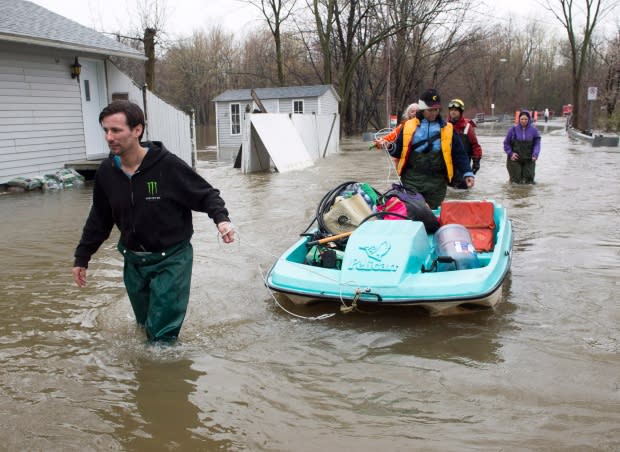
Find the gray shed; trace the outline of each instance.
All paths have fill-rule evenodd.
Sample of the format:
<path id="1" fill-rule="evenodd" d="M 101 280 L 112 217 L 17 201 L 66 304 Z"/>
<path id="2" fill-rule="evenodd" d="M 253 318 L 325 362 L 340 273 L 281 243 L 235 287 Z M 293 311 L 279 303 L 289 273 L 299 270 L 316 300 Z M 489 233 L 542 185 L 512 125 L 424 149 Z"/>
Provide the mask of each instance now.
<path id="1" fill-rule="evenodd" d="M 340 98 L 332 85 L 313 85 L 311 86 L 295 86 L 275 88 L 256 88 L 254 92 L 268 113 L 281 113 L 307 115 L 337 115 Z M 242 133 L 246 114 L 258 108 L 252 97 L 252 89 L 237 89 L 225 91 L 213 99 L 215 103 L 216 127 L 217 147 L 219 152 L 236 152 L 243 141 Z"/>

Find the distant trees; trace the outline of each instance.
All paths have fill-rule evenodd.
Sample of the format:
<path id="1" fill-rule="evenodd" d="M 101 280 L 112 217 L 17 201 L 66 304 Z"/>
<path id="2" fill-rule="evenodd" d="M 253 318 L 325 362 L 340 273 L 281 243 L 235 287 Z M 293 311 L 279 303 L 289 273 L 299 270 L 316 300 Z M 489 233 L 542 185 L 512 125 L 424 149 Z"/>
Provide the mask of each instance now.
<path id="1" fill-rule="evenodd" d="M 599 20 L 607 11 L 602 0 L 547 0 L 548 8 L 556 17 L 566 31 L 570 50 L 569 54 L 572 79 L 572 100 L 573 108 L 572 127 L 579 127 L 581 118 L 582 81 L 587 67 L 594 32 Z M 559 6 L 561 11 L 557 12 L 553 5 Z"/>
<path id="2" fill-rule="evenodd" d="M 221 92 L 229 88 L 235 87 L 238 75 L 239 59 L 241 54 L 239 48 L 236 44 L 232 33 L 224 30 L 219 26 L 215 26 L 207 32 L 196 32 L 188 38 L 178 42 L 169 48 L 160 62 L 158 94 L 187 111 L 194 109 L 197 124 L 207 124 L 210 120 L 212 99 Z"/>
<path id="3" fill-rule="evenodd" d="M 575 0 L 554 0 L 567 9 L 558 13 L 573 34 L 565 37 L 552 33 L 535 19 L 525 23 L 482 23 L 471 16 L 468 1 L 420 0 L 250 0 L 263 9 L 267 27 L 259 25 L 241 35 L 215 26 L 158 47 L 155 69 L 156 81 L 150 88 L 170 102 L 187 111 L 194 109 L 198 124 L 214 123 L 212 99 L 226 89 L 271 87 L 282 85 L 333 84 L 341 98 L 341 130 L 348 135 L 386 126 L 388 114 L 399 114 L 428 87 L 438 88 L 445 102 L 454 96 L 464 99 L 470 117 L 479 112 L 490 114 L 511 113 L 522 107 L 540 110 L 547 108 L 559 113 L 563 104 L 583 105 L 584 82 L 599 86 L 600 99 L 610 118 L 617 109 L 620 73 L 619 38 L 605 39 L 594 35 L 596 10 L 584 16 L 589 52 L 580 53 L 586 46 L 575 23 Z M 123 67 L 138 80 L 145 75 L 132 62 Z M 604 0 L 578 0 L 592 8 Z"/>
<path id="4" fill-rule="evenodd" d="M 285 86 L 285 77 L 282 45 L 283 33 L 283 26 L 291 17 L 296 4 L 296 0 L 244 0 L 248 3 L 258 8 L 264 18 L 273 38 L 275 49 L 275 57 L 277 74 L 277 78 L 279 86 Z"/>
<path id="5" fill-rule="evenodd" d="M 601 83 L 603 90 L 601 99 L 606 116 L 604 125 L 606 129 L 610 130 L 612 129 L 616 131 L 620 129 L 620 113 L 617 108 L 618 103 L 620 99 L 620 28 L 618 28 L 616 35 L 605 43 L 604 47 L 601 51 L 603 65 L 602 63 L 601 73 L 604 77 Z"/>

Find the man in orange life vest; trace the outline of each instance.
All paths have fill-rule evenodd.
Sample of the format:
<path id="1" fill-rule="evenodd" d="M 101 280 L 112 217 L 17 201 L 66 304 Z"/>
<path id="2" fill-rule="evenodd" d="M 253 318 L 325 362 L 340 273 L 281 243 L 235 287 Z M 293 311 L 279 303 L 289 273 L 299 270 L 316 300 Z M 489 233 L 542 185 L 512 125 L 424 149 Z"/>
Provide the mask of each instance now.
<path id="1" fill-rule="evenodd" d="M 447 190 L 447 185 L 452 179 L 455 173 L 455 169 L 461 173 L 468 188 L 474 187 L 474 175 L 469 164 L 469 160 L 460 140 L 454 133 L 452 124 L 444 120 L 440 114 L 441 103 L 439 94 L 435 89 L 429 89 L 423 93 L 418 102 L 419 110 L 416 117 L 406 122 L 403 126 L 394 146 L 389 151 L 391 156 L 398 159 L 397 171 L 404 186 L 408 189 L 422 194 L 430 208 L 437 208 L 445 198 Z"/>
<path id="2" fill-rule="evenodd" d="M 387 145 L 394 142 L 398 136 L 405 122 L 415 117 L 418 110 L 418 103 L 411 103 L 406 109 L 402 116 L 401 122 L 390 132 L 384 136 L 375 140 L 374 142 L 376 147 L 380 149 Z"/>

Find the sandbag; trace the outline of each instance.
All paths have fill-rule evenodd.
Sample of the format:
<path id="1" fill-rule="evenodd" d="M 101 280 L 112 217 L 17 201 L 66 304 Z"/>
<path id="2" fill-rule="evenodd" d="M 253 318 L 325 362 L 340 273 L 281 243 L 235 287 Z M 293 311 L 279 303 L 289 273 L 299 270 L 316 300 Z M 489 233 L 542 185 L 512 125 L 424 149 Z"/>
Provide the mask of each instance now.
<path id="1" fill-rule="evenodd" d="M 19 176 L 21 177 L 16 177 L 8 181 L 6 185 L 10 187 L 17 187 L 22 189 L 28 191 L 36 189 L 41 188 L 42 184 L 38 178 L 29 178 Z"/>

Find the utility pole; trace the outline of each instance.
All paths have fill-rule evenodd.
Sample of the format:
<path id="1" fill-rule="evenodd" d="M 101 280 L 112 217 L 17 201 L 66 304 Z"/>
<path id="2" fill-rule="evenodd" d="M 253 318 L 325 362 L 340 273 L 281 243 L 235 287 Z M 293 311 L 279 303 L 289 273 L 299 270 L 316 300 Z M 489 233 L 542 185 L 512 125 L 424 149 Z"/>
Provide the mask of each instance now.
<path id="1" fill-rule="evenodd" d="M 391 47 L 390 36 L 386 37 L 386 42 L 385 46 L 387 55 L 387 65 L 386 88 L 386 118 L 387 128 L 391 127 L 391 69 Z M 388 21 L 390 16 L 390 9 L 389 4 L 386 6 L 387 10 L 387 15 Z"/>
<path id="2" fill-rule="evenodd" d="M 147 61 L 145 63 L 145 83 L 152 92 L 155 88 L 155 38 L 157 30 L 153 28 L 147 27 L 144 31 L 144 37 L 143 39 L 145 55 L 147 57 Z"/>

